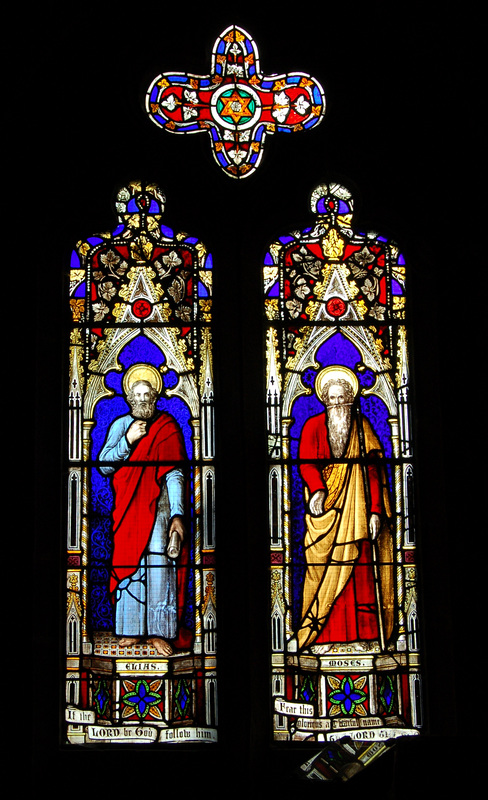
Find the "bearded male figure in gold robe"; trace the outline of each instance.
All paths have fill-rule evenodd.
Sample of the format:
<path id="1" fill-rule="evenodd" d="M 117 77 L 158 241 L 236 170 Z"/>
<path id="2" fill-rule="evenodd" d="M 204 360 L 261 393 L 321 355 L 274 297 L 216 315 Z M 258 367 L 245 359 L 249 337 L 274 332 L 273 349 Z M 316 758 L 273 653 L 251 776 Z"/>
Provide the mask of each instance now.
<path id="1" fill-rule="evenodd" d="M 308 419 L 303 428 L 299 448 L 300 468 L 308 511 L 305 515 L 306 531 L 304 542 L 307 566 L 303 589 L 302 617 L 297 636 L 299 649 L 335 642 L 340 643 L 366 641 L 378 644 L 383 651 L 392 633 L 394 608 L 393 567 L 393 544 L 390 524 L 391 512 L 381 445 L 369 422 L 354 405 L 359 388 L 357 378 L 351 370 L 341 366 L 322 369 L 316 380 L 317 395 L 326 407 L 326 412 Z"/>

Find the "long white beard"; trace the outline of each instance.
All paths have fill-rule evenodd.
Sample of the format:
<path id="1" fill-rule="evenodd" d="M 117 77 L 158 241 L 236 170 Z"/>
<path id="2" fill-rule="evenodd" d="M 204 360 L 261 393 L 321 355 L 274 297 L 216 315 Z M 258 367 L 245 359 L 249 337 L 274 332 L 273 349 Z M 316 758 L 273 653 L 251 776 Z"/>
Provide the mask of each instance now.
<path id="1" fill-rule="evenodd" d="M 339 458 L 343 455 L 348 441 L 351 423 L 351 405 L 335 405 L 327 407 L 328 428 L 329 440 L 334 458 Z"/>
<path id="2" fill-rule="evenodd" d="M 139 402 L 134 402 L 131 406 L 131 411 L 132 415 L 137 419 L 148 419 L 152 418 L 155 412 L 155 402 L 147 402 L 141 401 Z"/>

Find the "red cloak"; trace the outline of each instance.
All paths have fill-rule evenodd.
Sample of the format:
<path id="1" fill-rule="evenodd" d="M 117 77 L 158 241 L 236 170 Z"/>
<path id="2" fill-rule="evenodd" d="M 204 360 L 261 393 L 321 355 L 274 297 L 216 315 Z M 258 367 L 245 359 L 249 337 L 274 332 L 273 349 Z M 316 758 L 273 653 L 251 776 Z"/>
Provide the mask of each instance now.
<path id="1" fill-rule="evenodd" d="M 324 412 L 316 416 L 309 418 L 304 425 L 300 441 L 299 458 L 301 459 L 300 470 L 302 478 L 308 487 L 311 495 L 320 489 L 328 490 L 323 475 L 324 466 L 331 461 L 331 452 L 328 435 L 326 412 Z M 368 468 L 369 484 L 371 504 L 369 511 L 373 513 L 381 514 L 383 510 L 381 495 L 381 486 L 376 463 L 369 463 Z M 312 463 L 307 463 L 307 459 L 313 459 Z"/>
<path id="2" fill-rule="evenodd" d="M 178 465 L 182 466 L 185 459 L 185 449 L 182 433 L 174 418 L 163 412 L 150 426 L 147 434 L 139 440 L 125 465 L 119 468 L 114 475 L 113 482 L 115 501 L 113 520 L 114 545 L 110 588 L 112 594 L 120 581 L 136 572 L 140 561 L 149 541 L 155 520 L 158 501 L 164 476 Z"/>

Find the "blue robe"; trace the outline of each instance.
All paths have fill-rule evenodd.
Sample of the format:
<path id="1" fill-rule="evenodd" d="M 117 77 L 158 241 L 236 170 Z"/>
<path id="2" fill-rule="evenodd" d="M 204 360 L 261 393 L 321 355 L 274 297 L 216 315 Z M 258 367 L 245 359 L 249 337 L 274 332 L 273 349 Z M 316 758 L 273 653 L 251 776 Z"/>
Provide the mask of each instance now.
<path id="1" fill-rule="evenodd" d="M 176 561 L 167 556 L 168 530 L 171 518 L 176 515 L 184 516 L 184 476 L 181 468 L 174 468 L 167 473 L 163 479 L 151 536 L 147 547 L 135 572 L 121 581 L 116 590 L 115 605 L 115 635 L 129 637 L 156 636 L 172 640 L 177 634 L 177 580 Z M 135 419 L 129 414 L 115 420 L 111 426 L 99 456 L 100 461 L 112 462 L 108 465 L 99 466 L 103 475 L 112 475 L 130 456 L 132 449 L 126 438 L 126 432 Z"/>

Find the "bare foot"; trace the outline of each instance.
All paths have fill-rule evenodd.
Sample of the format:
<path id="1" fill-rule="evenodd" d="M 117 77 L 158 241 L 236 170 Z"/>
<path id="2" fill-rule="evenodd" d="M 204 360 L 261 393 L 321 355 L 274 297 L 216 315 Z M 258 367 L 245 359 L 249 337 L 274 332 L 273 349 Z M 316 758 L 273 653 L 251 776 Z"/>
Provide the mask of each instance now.
<path id="1" fill-rule="evenodd" d="M 152 637 L 147 639 L 147 644 L 152 644 L 158 653 L 165 656 L 173 655 L 173 650 L 170 644 L 160 637 Z"/>
<path id="2" fill-rule="evenodd" d="M 119 645 L 124 647 L 125 646 L 130 646 L 136 644 L 140 642 L 140 638 L 138 637 L 123 637 L 119 638 Z"/>

